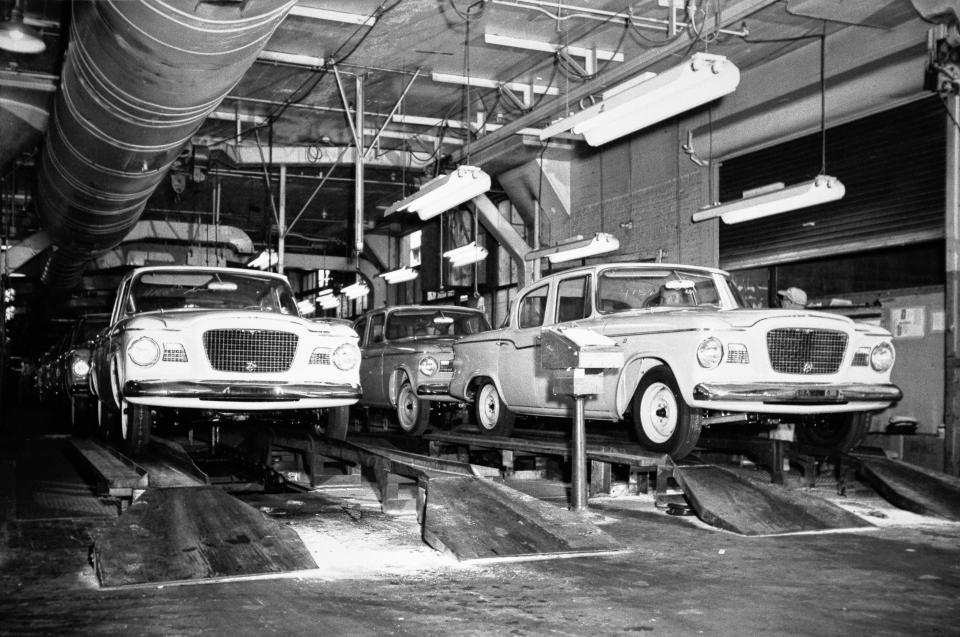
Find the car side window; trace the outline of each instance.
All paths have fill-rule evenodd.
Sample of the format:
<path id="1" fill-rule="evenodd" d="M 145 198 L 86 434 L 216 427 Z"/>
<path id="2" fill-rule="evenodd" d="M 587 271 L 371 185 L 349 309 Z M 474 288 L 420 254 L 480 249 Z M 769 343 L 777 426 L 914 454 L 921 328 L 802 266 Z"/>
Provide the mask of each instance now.
<path id="1" fill-rule="evenodd" d="M 357 333 L 359 337 L 360 347 L 366 345 L 366 337 L 365 332 L 367 319 L 364 318 L 357 321 L 354 325 L 354 329 Z"/>
<path id="2" fill-rule="evenodd" d="M 378 314 L 371 317 L 370 340 L 371 343 L 379 343 L 384 341 L 384 326 L 385 314 Z"/>
<path id="3" fill-rule="evenodd" d="M 579 320 L 590 315 L 589 282 L 589 276 L 581 276 L 560 281 L 557 290 L 557 299 L 556 322 L 563 322 Z"/>
<path id="4" fill-rule="evenodd" d="M 548 286 L 542 286 L 526 294 L 519 302 L 519 328 L 529 328 L 541 326 L 544 320 L 548 289 Z"/>

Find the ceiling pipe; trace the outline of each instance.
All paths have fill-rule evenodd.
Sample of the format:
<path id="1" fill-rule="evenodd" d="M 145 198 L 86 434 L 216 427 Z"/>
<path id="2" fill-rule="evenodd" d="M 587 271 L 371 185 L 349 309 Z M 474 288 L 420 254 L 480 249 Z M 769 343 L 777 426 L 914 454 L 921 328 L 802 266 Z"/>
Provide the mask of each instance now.
<path id="1" fill-rule="evenodd" d="M 78 283 L 88 262 L 95 256 L 119 244 L 138 221 L 150 196 L 201 124 L 245 74 L 296 0 L 249 0 L 243 3 L 199 2 L 195 0 L 153 0 L 129 1 L 75 2 L 69 47 L 44 146 L 39 181 L 38 209 L 42 225 L 53 243 L 54 251 L 46 265 L 42 279 L 50 288 L 69 289 Z"/>

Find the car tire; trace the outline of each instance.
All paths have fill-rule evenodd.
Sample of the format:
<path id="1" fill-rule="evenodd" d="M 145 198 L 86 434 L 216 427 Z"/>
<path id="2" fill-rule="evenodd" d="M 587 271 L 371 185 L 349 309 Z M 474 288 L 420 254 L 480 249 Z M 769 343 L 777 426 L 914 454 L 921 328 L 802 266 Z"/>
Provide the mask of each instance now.
<path id="1" fill-rule="evenodd" d="M 512 433 L 515 419 L 515 415 L 506 407 L 495 385 L 491 382 L 484 382 L 477 391 L 474 403 L 474 421 L 483 434 L 508 436 Z"/>
<path id="2" fill-rule="evenodd" d="M 697 444 L 702 427 L 702 415 L 700 410 L 691 408 L 685 403 L 678 387 L 674 376 L 668 367 L 661 365 L 651 369 L 642 377 L 632 399 L 632 416 L 635 432 L 639 441 L 650 450 L 668 454 L 674 459 L 679 459 L 689 454 Z"/>
<path id="3" fill-rule="evenodd" d="M 118 414 L 102 401 L 98 400 L 96 409 L 97 423 L 97 432 L 100 438 L 105 441 L 111 441 L 116 437 L 119 427 L 119 421 Z"/>
<path id="4" fill-rule="evenodd" d="M 797 442 L 801 445 L 832 452 L 846 453 L 857 447 L 868 434 L 870 426 L 870 420 L 867 413 L 859 412 L 855 413 L 817 415 L 797 424 L 795 434 Z"/>
<path id="5" fill-rule="evenodd" d="M 425 432 L 430 422 L 430 401 L 421 399 L 417 395 L 409 381 L 404 380 L 398 392 L 396 414 L 400 428 L 407 434 L 417 436 Z"/>
<path id="6" fill-rule="evenodd" d="M 124 447 L 127 452 L 134 456 L 143 454 L 149 446 L 153 421 L 153 415 L 149 406 L 133 404 L 124 401 L 120 416 L 120 431 Z"/>

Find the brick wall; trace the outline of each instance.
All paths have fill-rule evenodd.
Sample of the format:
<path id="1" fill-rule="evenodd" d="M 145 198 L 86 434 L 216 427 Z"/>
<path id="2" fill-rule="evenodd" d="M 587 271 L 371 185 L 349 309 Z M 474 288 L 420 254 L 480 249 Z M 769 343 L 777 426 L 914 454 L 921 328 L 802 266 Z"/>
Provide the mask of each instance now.
<path id="1" fill-rule="evenodd" d="M 589 236 L 599 231 L 611 233 L 619 239 L 621 248 L 615 259 L 620 260 L 656 260 L 661 253 L 664 261 L 716 266 L 718 262 L 716 220 L 693 225 L 689 218 L 707 199 L 707 173 L 692 162 L 680 149 L 680 137 L 685 134 L 685 127 L 670 123 L 641 134 L 594 149 L 585 147 L 572 161 L 571 214 L 545 212 L 541 227 L 543 245 L 551 245 L 579 234 Z"/>

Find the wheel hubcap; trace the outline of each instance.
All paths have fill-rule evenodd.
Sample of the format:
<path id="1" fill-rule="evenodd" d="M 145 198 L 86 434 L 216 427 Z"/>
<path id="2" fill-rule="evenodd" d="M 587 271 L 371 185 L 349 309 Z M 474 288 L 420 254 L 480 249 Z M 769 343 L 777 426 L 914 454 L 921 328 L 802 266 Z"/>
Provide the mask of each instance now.
<path id="1" fill-rule="evenodd" d="M 489 386 L 483 390 L 481 397 L 481 415 L 480 422 L 483 427 L 487 429 L 492 429 L 496 424 L 498 413 L 498 409 L 497 398 L 493 390 Z"/>
<path id="2" fill-rule="evenodd" d="M 641 422 L 645 433 L 650 440 L 657 443 L 666 442 L 673 434 L 677 428 L 678 408 L 676 399 L 669 387 L 662 383 L 653 383 L 644 393 L 641 404 Z"/>
<path id="3" fill-rule="evenodd" d="M 400 423 L 403 428 L 408 430 L 412 428 L 417 416 L 417 405 L 409 390 L 402 390 L 400 398 L 398 411 Z"/>

